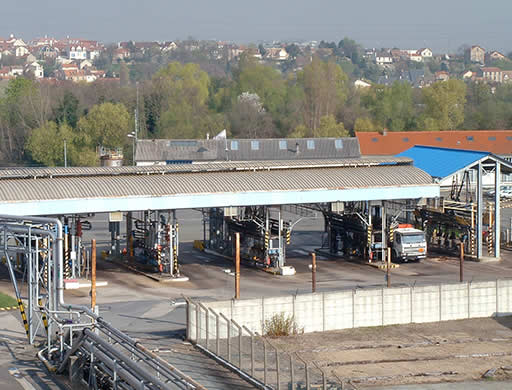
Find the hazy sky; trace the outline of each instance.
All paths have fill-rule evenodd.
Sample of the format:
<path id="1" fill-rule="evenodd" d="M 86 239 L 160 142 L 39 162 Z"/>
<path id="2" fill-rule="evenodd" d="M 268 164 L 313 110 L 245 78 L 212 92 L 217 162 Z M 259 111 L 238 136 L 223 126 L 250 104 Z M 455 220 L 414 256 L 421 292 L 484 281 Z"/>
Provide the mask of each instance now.
<path id="1" fill-rule="evenodd" d="M 351 1 L 335 0 L 186 0 L 182 1 L 166 0 L 35 0 L 13 1 L 1 0 L 0 11 L 0 37 L 6 37 L 11 33 L 26 38 L 45 35 L 60 37 L 70 36 L 94 39 L 106 42 L 125 40 L 163 40 L 184 39 L 190 36 L 200 39 L 213 39 L 240 42 L 255 42 L 261 40 L 331 40 L 338 41 L 345 36 L 351 37 L 369 47 L 393 47 L 412 48 L 426 46 L 438 51 L 446 49 L 455 50 L 463 44 L 479 44 L 488 49 L 497 49 L 507 52 L 512 51 L 512 0 L 426 0 L 355 0 Z"/>

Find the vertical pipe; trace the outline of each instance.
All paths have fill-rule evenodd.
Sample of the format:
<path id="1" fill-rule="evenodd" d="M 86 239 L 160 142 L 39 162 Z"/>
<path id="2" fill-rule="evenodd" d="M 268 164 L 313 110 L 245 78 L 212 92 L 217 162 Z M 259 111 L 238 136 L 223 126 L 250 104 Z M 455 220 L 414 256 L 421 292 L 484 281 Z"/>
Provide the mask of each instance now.
<path id="1" fill-rule="evenodd" d="M 311 253 L 312 259 L 312 269 L 311 267 L 312 273 L 312 292 L 315 293 L 316 291 L 316 253 L 312 252 L 314 253 Z"/>
<path id="2" fill-rule="evenodd" d="M 477 239 L 476 237 L 477 247 L 477 257 L 479 260 L 482 256 L 482 232 L 483 234 L 482 226 L 483 222 L 482 218 L 483 206 L 482 183 L 482 165 L 479 161 L 477 169 L 477 216 L 476 231 Z"/>
<path id="3" fill-rule="evenodd" d="M 391 279 L 390 275 L 391 263 L 391 249 L 389 246 L 387 249 L 386 269 L 386 274 L 387 286 L 388 288 L 391 287 Z"/>
<path id="4" fill-rule="evenodd" d="M 500 249 L 501 251 L 501 209 L 500 198 L 501 176 L 501 166 L 500 162 L 496 161 L 495 172 L 495 208 L 494 215 L 495 219 L 494 232 L 494 254 L 497 259 L 501 257 Z"/>
<path id="5" fill-rule="evenodd" d="M 463 273 L 464 255 L 464 245 L 461 241 L 460 246 L 460 282 L 463 282 L 464 278 Z"/>
<path id="6" fill-rule="evenodd" d="M 236 249 L 235 258 L 235 299 L 240 299 L 240 233 L 236 231 L 235 236 L 235 251 Z"/>
<path id="7" fill-rule="evenodd" d="M 94 238 L 91 243 L 91 308 L 94 312 L 94 309 L 96 305 L 96 241 Z"/>

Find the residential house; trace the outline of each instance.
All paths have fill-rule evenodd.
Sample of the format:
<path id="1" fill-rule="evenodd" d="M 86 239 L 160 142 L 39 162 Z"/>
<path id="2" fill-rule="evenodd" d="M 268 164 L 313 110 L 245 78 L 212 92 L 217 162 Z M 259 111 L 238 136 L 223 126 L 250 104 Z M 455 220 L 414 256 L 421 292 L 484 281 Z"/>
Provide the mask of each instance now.
<path id="1" fill-rule="evenodd" d="M 131 54 L 130 50 L 126 48 L 122 47 L 121 47 L 114 49 L 113 58 L 115 60 L 124 60 L 128 58 L 130 58 Z"/>
<path id="2" fill-rule="evenodd" d="M 465 54 L 465 58 L 466 62 L 478 63 L 485 64 L 485 53 L 486 53 L 485 49 L 477 45 L 467 48 Z"/>
<path id="3" fill-rule="evenodd" d="M 449 78 L 449 73 L 446 71 L 437 71 L 439 72 L 435 72 L 435 81 L 448 81 L 450 77 Z"/>
<path id="4" fill-rule="evenodd" d="M 410 61 L 419 62 L 423 62 L 423 56 L 417 51 L 409 54 L 409 59 Z"/>
<path id="5" fill-rule="evenodd" d="M 498 51 L 494 50 L 486 54 L 486 62 L 499 60 L 503 60 L 507 58 L 507 57 Z"/>
<path id="6" fill-rule="evenodd" d="M 272 47 L 274 48 L 267 48 L 263 58 L 268 60 L 283 61 L 287 60 L 289 58 L 289 54 L 287 53 L 286 49 L 282 48 L 276 48 Z"/>
<path id="7" fill-rule="evenodd" d="M 60 55 L 60 51 L 58 48 L 51 45 L 42 45 L 44 46 L 40 46 L 37 52 L 39 56 L 40 57 L 44 59 L 49 58 L 55 58 Z"/>
<path id="8" fill-rule="evenodd" d="M 510 70 L 506 71 L 502 71 L 503 77 L 503 82 L 512 82 L 512 71 Z"/>
<path id="9" fill-rule="evenodd" d="M 354 84 L 355 88 L 359 89 L 360 88 L 367 88 L 371 87 L 371 84 L 363 80 L 359 79 L 354 82 Z"/>
<path id="10" fill-rule="evenodd" d="M 0 79 L 9 79 L 14 78 L 18 76 L 22 76 L 24 72 L 24 70 L 22 66 L 5 66 L 1 68 L 0 69 Z"/>
<path id="11" fill-rule="evenodd" d="M 25 69 L 26 73 L 32 74 L 36 79 L 40 79 L 44 77 L 44 68 L 37 62 L 35 61 L 31 63 L 27 65 L 26 65 Z"/>
<path id="12" fill-rule="evenodd" d="M 474 74 L 475 73 L 469 70 L 464 72 L 463 71 L 462 78 L 464 80 L 468 80 L 473 78 Z"/>
<path id="13" fill-rule="evenodd" d="M 481 69 L 483 81 L 501 83 L 503 82 L 503 72 L 500 68 L 494 67 L 485 67 L 481 68 Z"/>
<path id="14" fill-rule="evenodd" d="M 91 60 L 82 60 L 79 65 L 79 69 L 81 69 L 81 70 L 93 67 L 93 64 Z"/>
<path id="15" fill-rule="evenodd" d="M 166 53 L 174 50 L 177 49 L 177 44 L 173 41 L 169 41 L 171 42 L 165 42 L 162 44 L 161 45 L 161 49 L 163 53 Z"/>
<path id="16" fill-rule="evenodd" d="M 375 53 L 375 61 L 377 65 L 386 66 L 384 65 L 389 65 L 393 63 L 393 59 L 392 55 L 388 52 L 384 51 L 379 52 Z"/>
<path id="17" fill-rule="evenodd" d="M 68 56 L 69 59 L 74 60 L 83 60 L 87 59 L 87 50 L 86 48 L 81 46 L 82 45 L 78 45 L 74 46 L 69 46 L 67 50 Z"/>
<path id="18" fill-rule="evenodd" d="M 433 53 L 431 49 L 427 48 L 422 48 L 417 51 L 417 53 L 424 59 L 430 59 L 433 57 Z"/>

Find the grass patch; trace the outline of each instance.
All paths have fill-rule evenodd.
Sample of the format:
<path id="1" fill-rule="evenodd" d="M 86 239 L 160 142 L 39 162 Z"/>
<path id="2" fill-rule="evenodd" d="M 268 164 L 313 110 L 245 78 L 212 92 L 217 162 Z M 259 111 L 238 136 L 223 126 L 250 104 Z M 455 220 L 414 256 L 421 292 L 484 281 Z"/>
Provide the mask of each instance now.
<path id="1" fill-rule="evenodd" d="M 8 295 L 4 294 L 0 292 L 0 308 L 4 308 L 8 307 L 17 306 L 17 300 L 12 297 Z"/>

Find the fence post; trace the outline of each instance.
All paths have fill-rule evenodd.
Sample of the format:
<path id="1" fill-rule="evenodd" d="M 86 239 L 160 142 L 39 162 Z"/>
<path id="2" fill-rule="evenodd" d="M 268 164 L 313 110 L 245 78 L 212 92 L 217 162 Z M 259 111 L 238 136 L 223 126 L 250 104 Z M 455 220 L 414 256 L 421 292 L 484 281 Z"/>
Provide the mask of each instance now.
<path id="1" fill-rule="evenodd" d="M 199 305 L 205 312 L 205 323 L 206 331 L 205 340 L 205 344 L 206 350 L 209 350 L 209 309 L 201 303 L 199 303 Z"/>
<path id="2" fill-rule="evenodd" d="M 220 330 L 219 315 L 212 309 L 210 309 L 215 316 L 216 320 L 216 353 L 219 357 L 220 355 Z"/>
<path id="3" fill-rule="evenodd" d="M 294 377 L 294 372 L 293 355 L 291 354 L 289 355 L 290 363 L 290 377 L 291 385 L 290 390 L 295 390 Z"/>
<path id="4" fill-rule="evenodd" d="M 230 363 L 231 361 L 231 322 L 223 313 L 219 313 L 222 318 L 227 322 L 227 352 L 228 356 L 227 359 Z"/>
<path id="5" fill-rule="evenodd" d="M 199 324 L 200 316 L 200 308 L 198 304 L 196 303 L 195 302 L 196 312 L 196 344 L 199 344 L 200 334 L 200 328 Z"/>
<path id="6" fill-rule="evenodd" d="M 280 371 L 279 356 L 277 348 L 274 346 L 275 351 L 276 365 L 276 374 L 277 386 L 277 390 L 279 390 L 281 389 L 280 382 Z"/>
<path id="7" fill-rule="evenodd" d="M 439 288 L 439 321 L 442 321 L 442 286 L 440 283 Z"/>
<path id="8" fill-rule="evenodd" d="M 231 321 L 234 326 L 238 328 L 238 335 L 239 353 L 239 368 L 242 369 L 242 328 L 236 321 L 232 319 Z"/>
<path id="9" fill-rule="evenodd" d="M 297 358 L 302 361 L 305 367 L 305 374 L 306 388 L 307 390 L 311 390 L 310 387 L 309 369 L 308 363 L 303 359 L 296 353 Z"/>
<path id="10" fill-rule="evenodd" d="M 468 302 L 468 318 L 471 318 L 471 287 L 471 283 L 469 280 L 467 283 Z"/>
<path id="11" fill-rule="evenodd" d="M 251 376 L 254 378 L 254 355 L 254 334 L 244 325 L 243 327 L 247 332 L 250 335 L 251 339 Z"/>
<path id="12" fill-rule="evenodd" d="M 496 317 L 499 317 L 499 288 L 498 284 L 499 280 L 497 278 L 496 281 Z"/>

